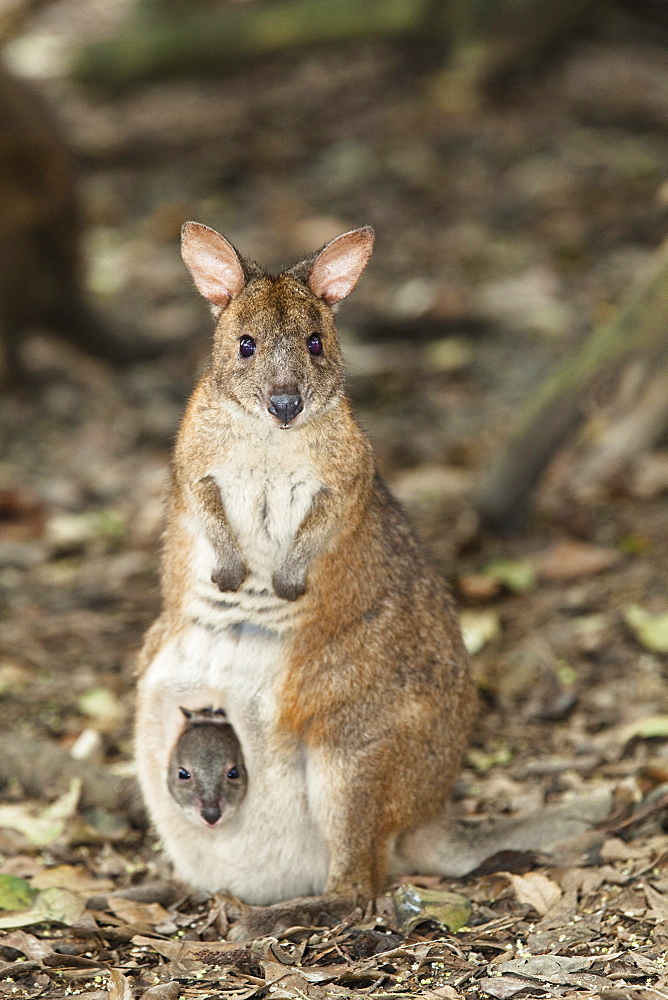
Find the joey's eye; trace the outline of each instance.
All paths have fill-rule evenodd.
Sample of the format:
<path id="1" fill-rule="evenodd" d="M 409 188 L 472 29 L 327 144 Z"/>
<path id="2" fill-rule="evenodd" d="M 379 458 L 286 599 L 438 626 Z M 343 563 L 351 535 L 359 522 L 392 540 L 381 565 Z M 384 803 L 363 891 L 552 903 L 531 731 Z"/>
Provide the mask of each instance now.
<path id="1" fill-rule="evenodd" d="M 191 777 L 191 773 L 184 768 L 180 766 L 178 770 L 178 775 L 179 779 L 184 780 L 189 780 Z"/>
<path id="2" fill-rule="evenodd" d="M 307 340 L 307 346 L 310 353 L 317 356 L 321 354 L 323 349 L 321 338 L 318 334 L 311 334 Z"/>
<path id="3" fill-rule="evenodd" d="M 256 344 L 253 338 L 249 336 L 244 336 L 240 338 L 239 347 L 239 353 L 241 357 L 248 358 L 254 355 L 256 348 Z"/>
<path id="4" fill-rule="evenodd" d="M 226 776 L 229 780 L 234 781 L 239 778 L 239 772 L 237 767 L 233 765 L 233 767 L 229 769 Z"/>

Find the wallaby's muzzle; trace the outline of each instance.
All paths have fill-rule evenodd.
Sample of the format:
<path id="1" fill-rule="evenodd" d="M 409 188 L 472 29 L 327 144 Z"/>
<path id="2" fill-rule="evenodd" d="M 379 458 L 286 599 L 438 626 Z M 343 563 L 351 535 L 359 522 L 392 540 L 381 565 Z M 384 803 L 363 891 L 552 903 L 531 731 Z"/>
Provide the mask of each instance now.
<path id="1" fill-rule="evenodd" d="M 284 393 L 270 396 L 268 410 L 272 415 L 276 417 L 283 426 L 287 427 L 292 421 L 303 409 L 303 403 L 301 395 L 297 393 Z"/>

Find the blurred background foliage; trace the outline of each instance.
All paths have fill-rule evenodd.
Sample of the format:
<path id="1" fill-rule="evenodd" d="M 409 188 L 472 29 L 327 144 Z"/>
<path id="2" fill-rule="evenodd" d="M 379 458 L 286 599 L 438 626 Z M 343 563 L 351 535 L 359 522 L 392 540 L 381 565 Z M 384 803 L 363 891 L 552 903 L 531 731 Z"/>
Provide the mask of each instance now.
<path id="1" fill-rule="evenodd" d="M 379 233 L 374 266 L 343 315 L 353 391 L 373 414 L 408 398 L 382 430 L 388 462 L 403 468 L 436 460 L 477 475 L 477 515 L 502 528 L 523 523 L 533 487 L 552 456 L 597 407 L 585 438 L 582 481 L 589 490 L 662 440 L 668 419 L 655 376 L 666 369 L 663 266 L 651 259 L 664 234 L 668 199 L 668 8 L 657 0 L 574 0 L 569 4 L 538 0 L 5 0 L 0 15 L 0 317 L 3 381 L 7 387 L 54 361 L 45 359 L 51 334 L 118 366 L 178 356 L 182 373 L 192 372 L 205 352 L 203 311 L 192 299 L 176 246 L 181 222 L 191 216 L 224 231 L 243 251 L 278 267 L 354 225 L 371 222 Z M 475 380 L 494 381 L 490 413 L 478 406 Z M 168 406 L 152 419 L 168 438 L 179 412 Z M 614 312 L 636 283 L 643 303 Z M 622 445 L 617 425 L 642 408 Z"/>

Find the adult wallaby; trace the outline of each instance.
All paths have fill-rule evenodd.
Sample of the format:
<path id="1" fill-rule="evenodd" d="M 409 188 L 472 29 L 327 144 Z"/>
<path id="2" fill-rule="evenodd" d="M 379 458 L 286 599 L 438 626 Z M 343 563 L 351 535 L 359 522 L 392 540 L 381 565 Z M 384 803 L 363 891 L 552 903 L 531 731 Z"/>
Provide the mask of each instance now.
<path id="1" fill-rule="evenodd" d="M 203 225 L 188 222 L 182 232 L 182 255 L 199 291 L 211 303 L 216 322 L 212 359 L 189 402 L 175 448 L 162 569 L 163 611 L 146 638 L 140 664 L 136 742 L 139 777 L 148 808 L 178 875 L 200 888 L 225 891 L 268 908 L 253 910 L 236 928 L 236 936 L 268 932 L 327 914 L 338 918 L 375 894 L 389 873 L 445 870 L 442 818 L 470 731 L 475 699 L 452 599 L 377 471 L 370 444 L 353 417 L 344 390 L 344 367 L 331 308 L 352 291 L 371 257 L 374 235 L 368 226 L 341 235 L 311 257 L 275 277 L 242 258 L 225 238 Z M 169 793 L 163 774 L 184 725 L 180 705 L 195 710 L 203 704 L 224 708 L 240 742 L 249 779 L 246 797 L 227 822 L 213 829 L 191 823 Z"/>

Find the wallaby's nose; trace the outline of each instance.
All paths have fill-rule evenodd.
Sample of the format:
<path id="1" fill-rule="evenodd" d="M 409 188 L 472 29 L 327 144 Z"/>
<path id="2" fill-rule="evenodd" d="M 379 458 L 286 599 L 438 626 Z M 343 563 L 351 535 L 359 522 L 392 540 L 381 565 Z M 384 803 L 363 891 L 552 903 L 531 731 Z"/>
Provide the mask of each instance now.
<path id="1" fill-rule="evenodd" d="M 270 396 L 270 404 L 268 409 L 271 414 L 277 417 L 284 426 L 287 426 L 294 418 L 299 413 L 303 410 L 303 404 L 301 396 L 297 393 L 293 394 L 284 393 Z"/>
<path id="2" fill-rule="evenodd" d="M 221 818 L 221 811 L 219 805 L 208 805 L 202 807 L 200 813 L 206 823 L 212 826 Z"/>

